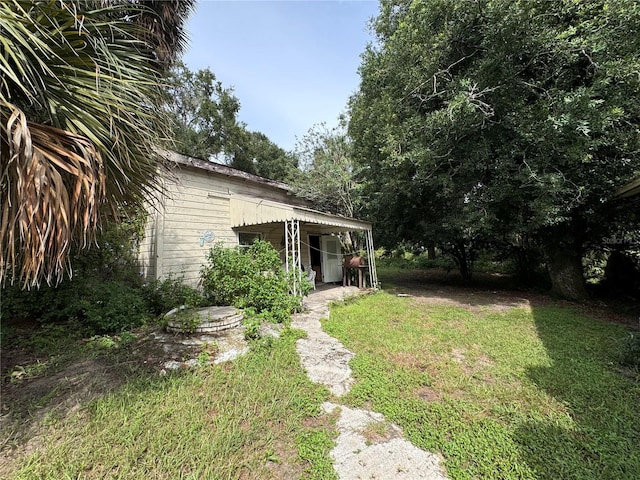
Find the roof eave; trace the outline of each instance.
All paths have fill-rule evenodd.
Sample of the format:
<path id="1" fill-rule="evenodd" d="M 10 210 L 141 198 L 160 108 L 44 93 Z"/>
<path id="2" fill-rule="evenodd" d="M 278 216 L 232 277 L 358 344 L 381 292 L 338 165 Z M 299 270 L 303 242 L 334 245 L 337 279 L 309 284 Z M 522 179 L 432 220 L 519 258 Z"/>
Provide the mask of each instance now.
<path id="1" fill-rule="evenodd" d="M 262 177 L 246 172 L 218 163 L 184 155 L 173 151 L 159 149 L 160 155 L 166 160 L 175 164 L 192 167 L 198 169 L 241 180 L 269 187 L 283 191 L 290 195 L 294 194 L 293 189 L 287 184 Z"/>

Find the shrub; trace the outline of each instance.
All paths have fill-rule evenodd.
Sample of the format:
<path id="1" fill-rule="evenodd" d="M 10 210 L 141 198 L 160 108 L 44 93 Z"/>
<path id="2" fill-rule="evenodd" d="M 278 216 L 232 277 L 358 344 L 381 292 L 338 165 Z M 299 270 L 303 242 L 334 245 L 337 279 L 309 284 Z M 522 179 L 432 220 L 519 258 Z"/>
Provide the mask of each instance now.
<path id="1" fill-rule="evenodd" d="M 120 223 L 106 222 L 94 246 L 75 255 L 71 260 L 73 276 L 65 279 L 57 286 L 42 285 L 39 289 L 23 290 L 15 284 L 2 289 L 2 305 L 0 309 L 3 318 L 12 317 L 33 319 L 45 323 L 55 322 L 78 321 L 87 328 L 89 334 L 104 333 L 112 333 L 139 326 L 147 319 L 147 305 L 143 296 L 135 261 L 135 251 L 142 233 L 145 217 L 144 212 L 133 212 L 129 215 L 121 212 L 123 219 Z"/>
<path id="2" fill-rule="evenodd" d="M 12 286 L 2 291 L 3 315 L 37 320 L 44 323 L 61 322 L 73 320 L 80 322 L 90 334 L 114 333 L 139 326 L 148 319 L 148 309 L 138 285 L 120 279 L 104 280 L 94 277 L 78 276 L 55 287 L 42 286 L 40 290 L 24 291 Z"/>
<path id="3" fill-rule="evenodd" d="M 208 302 L 214 305 L 232 305 L 242 308 L 251 308 L 271 321 L 284 322 L 294 310 L 300 307 L 300 298 L 290 294 L 295 276 L 284 273 L 279 255 L 270 243 L 263 241 L 257 241 L 248 248 L 226 248 L 220 243 L 213 246 L 208 255 L 208 262 L 201 272 L 203 289 Z M 303 281 L 303 293 L 312 287 Z"/>
<path id="4" fill-rule="evenodd" d="M 250 306 L 244 304 L 249 295 L 250 278 L 259 273 L 258 267 L 253 265 L 253 259 L 248 256 L 248 252 L 237 247 L 233 249 L 224 247 L 220 242 L 211 248 L 207 256 L 208 264 L 201 270 L 201 275 L 203 290 L 208 303 L 215 305 L 235 305 L 241 307 Z"/>
<path id="5" fill-rule="evenodd" d="M 184 305 L 188 307 L 198 307 L 203 305 L 204 301 L 202 294 L 199 290 L 184 283 L 184 277 L 170 274 L 167 278 L 150 282 L 143 287 L 143 294 L 149 309 L 156 316 L 167 312 L 174 308 Z"/>

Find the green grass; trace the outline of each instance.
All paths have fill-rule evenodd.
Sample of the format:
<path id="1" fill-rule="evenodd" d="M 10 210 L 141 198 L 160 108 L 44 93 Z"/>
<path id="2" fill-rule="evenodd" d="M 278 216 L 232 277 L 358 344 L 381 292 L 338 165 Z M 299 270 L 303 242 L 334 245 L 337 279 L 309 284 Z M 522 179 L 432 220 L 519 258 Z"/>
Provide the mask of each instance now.
<path id="1" fill-rule="evenodd" d="M 331 318 L 323 327 L 357 355 L 350 363 L 357 381 L 352 391 L 341 402 L 382 412 L 389 421 L 401 425 L 408 439 L 421 448 L 442 453 L 449 479 L 483 478 L 494 479 L 631 479 L 640 478 L 640 386 L 632 371 L 621 369 L 617 362 L 621 341 L 629 336 L 627 328 L 589 317 L 547 299 L 528 308 L 493 309 L 491 293 L 471 309 L 426 303 L 417 298 L 394 296 L 384 292 L 332 305 Z M 298 332 L 286 330 L 282 338 L 258 340 L 248 354 L 230 363 L 160 376 L 142 367 L 132 354 L 136 338 L 130 334 L 84 338 L 69 326 L 50 325 L 29 337 L 8 339 L 35 354 L 11 382 L 27 388 L 34 377 L 64 378 L 70 366 L 89 359 L 100 366 L 95 375 L 108 374 L 102 383 L 115 379 L 118 386 L 73 410 L 57 408 L 60 393 L 73 387 L 62 383 L 27 402 L 22 409 L 9 405 L 33 432 L 32 453 L 21 453 L 23 444 L 16 440 L 20 461 L 8 470 L 0 464 L 0 477 L 22 479 L 94 478 L 169 479 L 207 478 L 222 479 L 336 478 L 329 455 L 335 433 L 334 417 L 321 414 L 320 404 L 330 396 L 326 389 L 311 384 L 300 365 L 295 346 Z M 462 299 L 465 289 L 453 290 Z"/>
<path id="2" fill-rule="evenodd" d="M 13 478 L 19 479 L 100 478 L 145 479 L 188 479 L 192 478 L 233 479 L 287 478 L 291 473 L 296 478 L 335 479 L 328 453 L 332 445 L 333 428 L 321 419 L 321 402 L 329 396 L 326 389 L 311 384 L 301 367 L 295 348 L 296 333 L 288 330 L 279 340 L 268 339 L 255 344 L 248 354 L 231 363 L 161 376 L 154 374 L 141 374 L 131 379 L 122 387 L 92 402 L 75 414 L 51 425 L 40 435 L 37 450 L 22 461 Z"/>
<path id="3" fill-rule="evenodd" d="M 624 327 L 586 317 L 567 307 L 535 305 L 531 308 L 514 308 L 501 313 L 487 308 L 474 312 L 458 307 L 419 304 L 412 298 L 400 298 L 382 293 L 333 307 L 330 320 L 324 322 L 324 329 L 357 354 L 351 364 L 357 383 L 344 400 L 354 406 L 365 406 L 381 413 L 404 428 L 405 434 L 416 446 L 443 454 L 448 476 L 453 479 L 484 478 L 529 478 L 640 479 L 640 416 L 636 413 L 640 400 L 640 386 L 636 379 L 623 375 L 616 363 L 619 341 L 628 334 Z"/>

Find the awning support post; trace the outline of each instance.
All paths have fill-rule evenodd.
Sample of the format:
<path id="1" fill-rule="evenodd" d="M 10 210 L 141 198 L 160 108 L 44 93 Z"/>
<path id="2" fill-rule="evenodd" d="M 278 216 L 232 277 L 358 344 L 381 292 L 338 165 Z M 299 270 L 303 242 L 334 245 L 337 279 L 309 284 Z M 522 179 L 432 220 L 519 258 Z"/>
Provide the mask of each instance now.
<path id="1" fill-rule="evenodd" d="M 377 290 L 379 287 L 375 262 L 375 253 L 371 228 L 370 230 L 366 230 L 366 244 L 368 264 L 370 276 L 371 285 L 373 289 Z"/>
<path id="2" fill-rule="evenodd" d="M 302 296 L 301 279 L 301 259 L 300 228 L 299 220 L 287 220 L 285 223 L 285 255 L 286 253 L 285 268 L 288 274 L 293 274 L 293 294 L 297 296 Z"/>

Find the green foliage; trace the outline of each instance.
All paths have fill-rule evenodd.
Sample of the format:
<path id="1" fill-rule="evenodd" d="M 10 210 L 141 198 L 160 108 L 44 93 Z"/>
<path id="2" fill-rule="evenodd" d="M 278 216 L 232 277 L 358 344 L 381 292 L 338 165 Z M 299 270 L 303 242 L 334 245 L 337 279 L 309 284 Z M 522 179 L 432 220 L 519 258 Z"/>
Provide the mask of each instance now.
<path id="1" fill-rule="evenodd" d="M 82 293 L 80 297 L 76 297 L 75 302 L 68 305 L 63 311 L 65 316 L 79 318 L 97 333 L 118 332 L 140 326 L 149 318 L 147 306 L 139 290 L 133 289 L 127 284 L 119 282 L 106 282 L 98 284 L 91 284 Z"/>
<path id="2" fill-rule="evenodd" d="M 439 255 L 434 258 L 429 258 L 427 254 L 422 253 L 416 254 L 409 252 L 398 252 L 394 251 L 388 256 L 381 257 L 376 260 L 378 266 L 389 269 L 439 269 L 449 272 L 457 268 L 456 262 L 450 255 L 444 254 Z M 513 262 L 508 260 L 496 260 L 491 252 L 483 251 L 478 256 L 474 263 L 474 271 L 493 273 L 513 274 L 514 270 Z"/>
<path id="3" fill-rule="evenodd" d="M 355 167 L 351 145 L 343 126 L 330 130 L 323 124 L 311 128 L 303 138 L 296 144 L 296 154 L 300 158 L 302 172 L 291 182 L 297 194 L 312 201 L 315 207 L 319 210 L 350 217 L 354 216 L 359 203 L 359 185 L 356 180 Z"/>
<path id="4" fill-rule="evenodd" d="M 298 165 L 297 158 L 275 144 L 263 133 L 249 131 L 244 124 L 237 119 L 240 103 L 233 93 L 233 88 L 225 88 L 209 68 L 192 72 L 182 62 L 174 66 L 169 75 L 165 98 L 165 108 L 173 122 L 173 139 L 176 145 L 169 145 L 181 153 L 203 159 L 222 158 L 232 167 L 273 180 L 285 181 L 291 177 Z"/>
<path id="5" fill-rule="evenodd" d="M 201 272 L 204 293 L 209 303 L 216 305 L 232 305 L 242 308 L 253 308 L 257 314 L 265 314 L 271 321 L 280 322 L 286 321 L 291 313 L 300 307 L 300 298 L 291 294 L 293 279 L 284 272 L 279 255 L 270 243 L 263 241 L 258 241 L 249 247 L 226 248 L 220 243 L 213 246 L 208 255 L 208 262 Z"/>
<path id="6" fill-rule="evenodd" d="M 63 322 L 69 319 L 75 319 L 91 331 L 98 333 L 116 332 L 142 325 L 149 318 L 147 306 L 138 288 L 122 280 L 104 281 L 84 277 L 65 282 L 54 288 L 49 287 L 36 291 L 11 290 L 17 302 L 8 305 L 8 311 L 3 314 L 35 319 L 44 322 Z M 3 303 L 8 299 L 3 291 Z"/>
<path id="7" fill-rule="evenodd" d="M 640 373 L 640 334 L 637 330 L 629 333 L 622 343 L 620 359 L 620 363 L 625 366 L 631 367 Z"/>
<path id="8" fill-rule="evenodd" d="M 439 256 L 433 259 L 429 259 L 426 255 L 410 255 L 399 257 L 391 256 L 387 257 L 383 257 L 376 260 L 377 265 L 383 268 L 390 269 L 410 270 L 411 269 L 432 269 L 436 268 L 444 270 L 448 272 L 455 268 L 455 262 L 448 256 Z"/>
<path id="9" fill-rule="evenodd" d="M 55 286 L 42 286 L 36 290 L 22 290 L 16 285 L 4 287 L 2 291 L 2 316 L 35 319 L 44 323 L 76 320 L 94 333 L 104 333 L 117 332 L 141 325 L 149 318 L 147 305 L 141 289 L 141 284 L 135 263 L 135 252 L 142 233 L 145 216 L 144 212 L 140 211 L 123 217 L 119 223 L 111 222 L 106 224 L 98 237 L 96 245 L 72 258 L 73 277 Z"/>
<path id="10" fill-rule="evenodd" d="M 298 174 L 298 159 L 294 154 L 287 152 L 273 142 L 264 133 L 244 130 L 230 153 L 230 159 L 229 166 L 266 178 L 279 181 L 288 182 Z"/>
<path id="11" fill-rule="evenodd" d="M 187 333 L 194 333 L 201 324 L 202 322 L 202 318 L 196 309 L 192 308 L 180 308 L 177 312 L 168 318 L 165 317 L 165 320 L 170 321 L 180 329 L 180 331 Z"/>
<path id="12" fill-rule="evenodd" d="M 19 383 L 25 380 L 34 378 L 42 375 L 47 372 L 48 368 L 47 364 L 43 362 L 38 361 L 35 363 L 30 364 L 25 367 L 18 365 L 14 366 L 9 375 L 9 381 L 12 383 Z"/>
<path id="13" fill-rule="evenodd" d="M 155 315 L 160 315 L 169 311 L 174 308 L 184 305 L 188 307 L 196 307 L 203 306 L 204 299 L 202 294 L 199 290 L 184 283 L 184 277 L 171 274 L 162 280 L 155 280 L 143 286 L 143 294 L 151 312 Z"/>
<path id="14" fill-rule="evenodd" d="M 254 308 L 246 308 L 243 313 L 244 338 L 247 340 L 256 340 L 260 338 L 260 333 L 259 329 L 263 319 L 263 315 L 257 314 Z"/>
<path id="15" fill-rule="evenodd" d="M 580 255 L 585 244 L 599 245 L 615 231 L 632 232 L 640 225 L 637 203 L 614 198 L 615 188 L 640 175 L 638 158 L 640 114 L 637 98 L 640 78 L 632 72 L 640 70 L 640 40 L 628 32 L 640 29 L 640 8 L 636 2 L 572 2 L 508 1 L 455 2 L 450 0 L 382 1 L 381 12 L 374 25 L 377 41 L 363 54 L 360 91 L 352 98 L 349 131 L 365 183 L 363 204 L 376 219 L 378 245 L 391 246 L 401 241 L 435 244 L 455 257 L 463 275 L 470 273 L 475 254 L 496 243 L 519 248 L 533 241 L 543 249 L 555 288 L 581 296 Z M 564 276 L 559 273 L 570 265 L 576 275 Z M 563 279 L 570 278 L 571 288 L 562 288 Z"/>
<path id="16" fill-rule="evenodd" d="M 600 250 L 592 250 L 586 252 L 582 260 L 587 284 L 599 284 L 605 277 L 605 269 L 608 255 L 606 251 Z"/>
<path id="17" fill-rule="evenodd" d="M 305 473 L 307 478 L 315 480 L 336 480 L 337 476 L 330 458 L 330 451 L 334 445 L 334 441 L 326 430 L 315 430 L 305 429 L 296 439 L 299 457 L 303 460 L 308 463 Z"/>
<path id="18" fill-rule="evenodd" d="M 227 147 L 228 139 L 237 137 L 243 129 L 236 117 L 240 108 L 240 103 L 234 95 L 232 88 L 225 88 L 209 68 L 192 72 L 180 61 L 171 69 L 166 88 L 165 109 L 173 121 L 173 136 L 175 147 L 179 152 L 199 158 L 206 159 L 224 152 Z"/>

